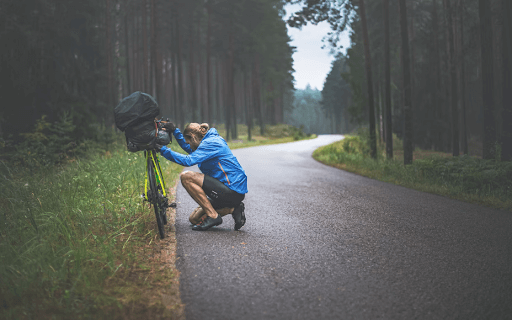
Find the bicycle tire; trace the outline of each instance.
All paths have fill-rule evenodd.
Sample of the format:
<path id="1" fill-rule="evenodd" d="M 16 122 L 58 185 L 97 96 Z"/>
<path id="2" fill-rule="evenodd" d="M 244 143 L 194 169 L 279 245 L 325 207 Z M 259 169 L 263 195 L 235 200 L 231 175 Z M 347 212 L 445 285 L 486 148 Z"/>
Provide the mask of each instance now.
<path id="1" fill-rule="evenodd" d="M 161 211 L 166 209 L 161 207 L 159 197 L 156 179 L 155 174 L 155 168 L 153 163 L 151 157 L 148 157 L 148 176 L 149 188 L 148 192 L 150 193 L 150 201 L 154 208 L 155 216 L 159 233 L 161 239 L 165 238 L 165 230 Z"/>
<path id="2" fill-rule="evenodd" d="M 163 179 L 163 175 L 158 161 L 156 162 L 157 166 L 154 170 L 159 174 L 160 178 L 157 183 L 157 190 L 158 190 L 157 194 L 160 206 L 161 206 L 161 214 L 162 220 L 165 226 L 167 223 L 167 217 L 166 210 L 168 206 L 168 201 L 166 200 L 168 199 L 163 196 L 164 192 L 163 193 L 164 184 L 162 180 Z M 153 156 L 156 157 L 155 153 Z"/>

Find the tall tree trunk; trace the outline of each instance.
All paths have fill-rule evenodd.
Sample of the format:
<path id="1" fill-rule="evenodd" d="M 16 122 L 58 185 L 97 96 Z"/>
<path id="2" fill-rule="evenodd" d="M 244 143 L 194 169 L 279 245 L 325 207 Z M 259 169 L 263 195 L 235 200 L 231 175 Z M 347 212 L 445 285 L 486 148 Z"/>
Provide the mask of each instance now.
<path id="1" fill-rule="evenodd" d="M 392 127 L 391 102 L 391 90 L 390 55 L 390 42 L 389 19 L 389 0 L 384 0 L 384 18 L 385 46 L 384 50 L 385 56 L 385 115 L 386 149 L 386 153 L 387 159 L 393 159 L 393 150 Z"/>
<path id="2" fill-rule="evenodd" d="M 149 84 L 148 50 L 147 31 L 147 2 L 148 0 L 144 0 L 141 2 L 142 6 L 142 14 L 143 20 L 142 18 L 143 41 L 143 61 L 142 65 L 143 71 L 143 82 L 144 92 L 149 93 L 150 89 Z"/>
<path id="3" fill-rule="evenodd" d="M 502 92 L 502 51 L 501 47 L 503 41 L 502 37 L 501 7 L 501 0 L 490 0 L 492 26 L 491 26 L 493 34 L 493 65 L 494 73 L 493 71 L 494 79 L 494 98 L 495 112 L 494 110 L 496 125 L 496 143 L 495 152 L 496 150 L 495 158 L 500 160 L 501 150 L 497 150 L 502 147 L 502 125 L 503 125 L 501 117 L 503 101 L 502 100 L 503 95 Z M 509 20 L 511 17 L 507 17 Z"/>
<path id="4" fill-rule="evenodd" d="M 247 75 L 246 73 L 244 76 L 244 86 L 246 94 L 245 94 L 246 116 L 246 121 L 248 133 L 248 141 L 252 141 L 252 110 L 253 108 L 251 107 L 253 102 L 251 92 L 251 86 L 250 84 L 251 74 Z M 246 78 L 249 77 L 249 79 Z"/>
<path id="5" fill-rule="evenodd" d="M 201 113 L 200 111 L 201 122 L 207 122 L 207 106 L 205 100 L 205 94 L 204 73 L 205 75 L 204 68 L 204 61 L 201 48 L 201 37 L 202 33 L 201 26 L 201 14 L 198 15 L 197 28 L 196 30 L 197 34 L 196 38 L 197 44 L 197 63 L 199 74 L 199 79 L 197 82 L 197 88 L 198 86 L 197 92 L 200 102 L 200 107 Z"/>
<path id="6" fill-rule="evenodd" d="M 190 16 L 189 25 L 189 57 L 188 55 L 189 61 L 188 68 L 190 81 L 190 85 L 188 94 L 191 99 L 191 107 L 193 111 L 193 121 L 198 121 L 200 114 L 198 107 L 196 89 L 197 84 L 196 81 L 196 72 L 194 44 L 195 42 L 195 38 L 193 30 L 194 30 L 194 16 L 193 11 Z"/>
<path id="7" fill-rule="evenodd" d="M 491 15 L 490 4 L 489 0 L 479 0 L 480 33 L 481 47 L 482 88 L 483 108 L 484 123 L 483 126 L 484 137 L 483 142 L 483 159 L 492 159 L 495 157 L 496 127 L 494 99 L 494 83 L 493 60 L 493 52 Z"/>
<path id="8" fill-rule="evenodd" d="M 260 133 L 263 137 L 264 133 L 264 127 L 262 114 L 261 109 L 261 90 L 260 67 L 260 60 L 259 55 L 257 52 L 254 57 L 253 81 L 253 114 L 257 113 L 259 123 L 260 127 Z"/>
<path id="9" fill-rule="evenodd" d="M 463 138 L 462 143 L 463 152 L 466 156 L 469 154 L 468 145 L 468 135 L 467 130 L 466 111 L 465 88 L 465 61 L 464 38 L 464 18 L 463 20 L 464 12 L 464 3 L 462 0 L 458 0 L 458 11 L 460 15 L 459 20 L 460 24 L 459 47 L 459 56 L 460 82 L 460 97 L 462 113 Z"/>
<path id="10" fill-rule="evenodd" d="M 107 91 L 108 89 L 107 96 L 107 100 L 109 108 L 113 107 L 114 101 L 115 103 L 114 96 L 113 71 L 112 50 L 111 36 L 110 21 L 110 1 L 106 0 L 105 25 L 106 23 L 106 47 L 107 73 Z M 107 118 L 107 124 L 110 125 L 111 119 L 112 117 L 110 116 L 111 112 L 106 112 Z"/>
<path id="11" fill-rule="evenodd" d="M 407 28 L 407 17 L 406 4 L 405 0 L 399 0 L 400 8 L 400 14 L 401 36 L 403 59 L 403 70 L 404 96 L 404 138 L 403 142 L 404 156 L 404 165 L 411 164 L 413 160 L 412 125 L 412 102 L 410 66 L 409 49 L 409 44 Z"/>
<path id="12" fill-rule="evenodd" d="M 223 72 L 223 96 L 225 121 L 226 135 L 225 139 L 228 141 L 231 139 L 231 117 L 230 113 L 231 107 L 231 82 L 230 75 L 231 77 L 230 70 L 230 54 L 228 48 L 228 55 L 227 60 L 224 61 L 222 70 Z"/>
<path id="13" fill-rule="evenodd" d="M 269 109 L 271 109 L 267 112 L 269 119 L 268 119 L 271 125 L 275 125 L 276 124 L 275 109 L 275 105 L 274 88 L 272 82 L 272 80 L 270 80 L 269 84 L 267 87 L 268 92 L 270 93 L 271 99 L 270 103 L 269 104 Z"/>
<path id="14" fill-rule="evenodd" d="M 140 58 L 140 52 L 139 48 L 140 40 L 140 31 L 139 16 L 136 11 L 134 14 L 134 27 L 133 31 L 134 35 L 133 48 L 133 57 L 134 63 L 133 61 L 134 86 L 133 91 L 143 91 L 140 84 L 140 67 L 141 63 Z"/>
<path id="15" fill-rule="evenodd" d="M 434 105 L 434 111 L 435 125 L 433 129 L 436 134 L 434 138 L 434 146 L 436 150 L 443 150 L 442 144 L 443 128 L 443 124 L 441 102 L 442 101 L 441 96 L 442 92 L 441 79 L 441 62 L 439 46 L 439 41 L 438 39 L 439 35 L 437 7 L 437 0 L 433 0 L 432 6 L 433 6 L 432 20 L 433 28 L 434 60 L 434 67 L 435 73 L 434 80 L 435 84 L 433 87 L 435 91 L 433 95 Z"/>
<path id="16" fill-rule="evenodd" d="M 415 82 L 415 77 L 414 79 L 415 71 L 415 50 L 414 41 L 415 37 L 414 20 L 414 10 L 413 5 L 414 7 L 414 2 L 411 1 L 409 2 L 411 7 L 409 12 L 410 14 L 410 19 L 408 24 L 409 26 L 409 45 L 410 49 L 411 71 L 411 88 L 412 94 L 410 95 L 414 96 Z"/>
<path id="17" fill-rule="evenodd" d="M 457 58 L 454 51 L 454 25 L 452 19 L 453 18 L 452 7 L 449 0 L 443 0 L 445 10 L 448 32 L 448 48 L 449 64 L 451 88 L 450 92 L 451 100 L 452 139 L 452 152 L 453 156 L 457 156 L 460 154 L 459 149 L 459 127 L 458 104 L 457 79 L 456 70 L 456 62 Z"/>
<path id="18" fill-rule="evenodd" d="M 285 92 L 284 85 L 281 85 L 281 88 L 279 94 L 279 115 L 278 122 L 280 123 L 284 123 L 284 98 Z"/>
<path id="19" fill-rule="evenodd" d="M 228 97 L 229 105 L 227 109 L 231 110 L 225 115 L 233 120 L 234 131 L 233 129 L 232 138 L 237 140 L 236 118 L 236 114 L 235 79 L 234 54 L 234 39 L 233 22 L 233 18 L 231 18 L 231 26 L 229 36 L 229 61 L 228 76 L 227 74 L 229 80 L 228 84 L 229 88 L 228 89 Z"/>
<path id="20" fill-rule="evenodd" d="M 171 61 L 172 93 L 172 98 L 173 106 L 171 115 L 173 119 L 172 122 L 177 122 L 178 118 L 178 108 L 179 102 L 177 85 L 178 87 L 177 74 L 177 40 L 176 29 L 177 22 L 175 17 L 175 13 L 173 14 L 174 18 L 171 24 L 172 28 L 171 33 L 172 38 L 171 43 Z"/>
<path id="21" fill-rule="evenodd" d="M 207 24 L 207 36 L 206 43 L 207 49 L 206 47 L 206 52 L 207 76 L 206 74 L 207 80 L 207 103 L 205 107 L 207 112 L 207 120 L 210 124 L 212 120 L 212 107 L 211 107 L 213 103 L 212 98 L 212 94 L 211 81 L 212 77 L 211 58 L 211 46 L 210 42 L 211 38 L 211 13 L 209 3 L 207 6 L 208 21 Z"/>
<path id="22" fill-rule="evenodd" d="M 151 39 L 151 62 L 153 66 L 152 70 L 153 70 L 155 81 L 156 100 L 160 105 L 165 106 L 166 102 L 163 93 L 162 87 L 163 83 L 162 66 L 162 58 L 159 51 L 158 44 L 158 22 L 156 10 L 156 0 L 151 0 L 151 30 L 152 34 Z"/>
<path id="23" fill-rule="evenodd" d="M 180 20 L 178 14 L 176 26 L 176 30 L 178 38 L 177 55 L 178 82 L 178 104 L 177 108 L 180 127 L 183 128 L 185 119 L 184 114 L 184 94 L 185 96 L 184 90 L 183 69 L 182 52 L 183 42 L 182 35 L 180 27 Z"/>
<path id="24" fill-rule="evenodd" d="M 384 135 L 383 114 L 383 106 L 382 89 L 383 91 L 380 81 L 377 81 L 379 98 L 379 108 L 377 118 L 379 125 L 379 141 L 381 144 L 383 143 L 385 138 Z M 379 77 L 380 79 L 380 74 Z"/>
<path id="25" fill-rule="evenodd" d="M 125 62 L 125 66 L 127 85 L 127 90 L 128 94 L 132 92 L 132 77 L 130 68 L 131 64 L 130 53 L 129 36 L 128 31 L 129 33 L 128 22 L 128 17 L 130 13 L 130 10 L 127 4 L 126 6 L 125 13 L 123 22 L 124 24 L 124 33 L 125 37 L 124 41 L 125 45 L 125 55 L 126 57 Z"/>
<path id="26" fill-rule="evenodd" d="M 376 138 L 375 127 L 374 95 L 373 91 L 372 68 L 369 40 L 367 26 L 365 8 L 364 0 L 359 0 L 361 21 L 362 23 L 363 41 L 364 45 L 365 63 L 367 86 L 368 94 L 369 116 L 370 145 L 371 151 L 371 157 L 375 159 L 377 158 Z"/>
<path id="27" fill-rule="evenodd" d="M 502 114 L 503 127 L 502 134 L 502 161 L 512 161 L 512 23 L 510 17 L 512 17 L 512 2 L 509 0 L 502 0 L 502 50 L 502 73 L 503 71 L 502 86 L 503 103 Z"/>
<path id="28" fill-rule="evenodd" d="M 215 76 L 216 82 L 215 80 L 216 86 L 216 104 L 215 117 L 215 121 L 220 122 L 221 122 L 222 114 L 222 108 L 221 104 L 222 100 L 222 91 L 221 86 L 222 88 L 221 81 L 221 69 L 220 58 L 216 57 L 215 59 L 216 73 L 215 71 L 216 78 Z"/>

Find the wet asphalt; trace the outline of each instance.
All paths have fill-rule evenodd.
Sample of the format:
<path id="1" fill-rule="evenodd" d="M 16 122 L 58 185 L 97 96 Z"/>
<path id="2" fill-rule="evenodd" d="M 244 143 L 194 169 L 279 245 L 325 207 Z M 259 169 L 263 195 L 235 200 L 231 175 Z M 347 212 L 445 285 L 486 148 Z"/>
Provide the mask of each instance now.
<path id="1" fill-rule="evenodd" d="M 243 149 L 233 151 L 248 175 L 248 193 L 245 200 L 247 223 L 240 231 L 233 231 L 233 217 L 226 216 L 222 225 L 205 232 L 192 231 L 187 215 L 197 206 L 180 184 L 177 191 L 178 208 L 176 222 L 181 296 L 187 319 L 512 319 L 512 213 L 478 206 L 373 180 L 324 165 L 314 160 L 311 155 L 315 148 L 343 138 L 338 135 L 325 135 L 313 140 Z M 197 167 L 184 169 L 198 171 Z"/>

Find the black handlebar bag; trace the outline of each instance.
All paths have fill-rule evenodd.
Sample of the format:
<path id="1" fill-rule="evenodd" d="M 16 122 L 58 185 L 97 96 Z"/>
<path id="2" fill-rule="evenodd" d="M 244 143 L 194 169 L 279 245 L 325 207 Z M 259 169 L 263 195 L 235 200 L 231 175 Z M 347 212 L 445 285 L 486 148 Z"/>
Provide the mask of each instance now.
<path id="1" fill-rule="evenodd" d="M 170 135 L 165 131 L 159 129 L 154 121 L 155 117 L 159 115 L 159 108 L 157 103 L 151 95 L 137 91 L 126 97 L 116 106 L 114 111 L 116 127 L 125 133 L 126 141 L 128 150 L 134 152 L 141 150 L 154 148 L 156 144 L 163 145 L 167 145 L 171 140 Z"/>
<path id="2" fill-rule="evenodd" d="M 154 98 L 151 95 L 138 91 L 126 97 L 115 107 L 114 112 L 115 122 L 118 129 L 124 132 L 128 127 L 132 127 L 138 125 L 143 122 L 154 119 L 160 112 L 158 104 Z"/>

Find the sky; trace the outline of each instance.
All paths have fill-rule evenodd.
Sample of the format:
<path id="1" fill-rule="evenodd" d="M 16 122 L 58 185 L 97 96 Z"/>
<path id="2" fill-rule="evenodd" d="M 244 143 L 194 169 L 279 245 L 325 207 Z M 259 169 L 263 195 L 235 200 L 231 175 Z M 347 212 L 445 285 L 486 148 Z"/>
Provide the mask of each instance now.
<path id="1" fill-rule="evenodd" d="M 327 35 L 330 30 L 328 22 L 323 22 L 313 26 L 310 22 L 300 30 L 296 28 L 288 27 L 288 35 L 292 38 L 290 45 L 296 47 L 296 51 L 293 55 L 293 64 L 296 89 L 305 89 L 308 83 L 311 87 L 319 90 L 323 89 L 325 79 L 331 68 L 331 63 L 335 57 L 329 54 L 330 49 L 327 45 L 325 49 L 321 49 L 324 44 L 321 39 Z M 350 44 L 349 34 L 346 30 L 340 37 L 339 45 L 343 46 L 342 52 L 345 53 L 347 48 Z M 300 10 L 302 6 L 289 4 L 285 6 L 286 14 L 285 18 L 288 18 L 291 14 Z"/>

